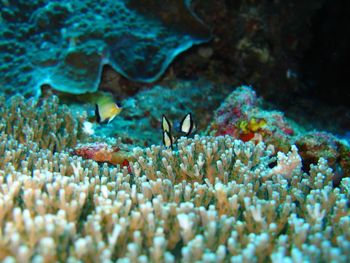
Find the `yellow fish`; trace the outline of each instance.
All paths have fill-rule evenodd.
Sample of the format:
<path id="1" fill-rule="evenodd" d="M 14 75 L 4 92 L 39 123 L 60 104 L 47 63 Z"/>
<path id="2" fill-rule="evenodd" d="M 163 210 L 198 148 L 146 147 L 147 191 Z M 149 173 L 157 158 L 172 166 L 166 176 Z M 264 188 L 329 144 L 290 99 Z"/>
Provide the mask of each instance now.
<path id="1" fill-rule="evenodd" d="M 95 104 L 95 116 L 92 118 L 90 118 L 90 121 L 94 121 L 94 120 L 98 123 L 109 123 L 122 111 L 122 107 L 121 107 L 116 103 L 112 94 L 105 92 L 94 92 L 96 93 L 92 93 L 84 94 L 79 96 L 79 100 L 87 101 Z"/>
<path id="2" fill-rule="evenodd" d="M 95 106 L 95 111 L 96 121 L 99 123 L 110 123 L 122 110 L 122 108 L 116 103 L 97 103 Z"/>

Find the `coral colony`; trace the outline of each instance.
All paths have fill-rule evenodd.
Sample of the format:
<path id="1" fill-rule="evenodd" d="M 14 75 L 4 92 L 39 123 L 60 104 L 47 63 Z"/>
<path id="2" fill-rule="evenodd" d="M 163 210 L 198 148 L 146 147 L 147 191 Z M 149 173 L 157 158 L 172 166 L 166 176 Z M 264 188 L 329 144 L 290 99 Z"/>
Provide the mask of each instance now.
<path id="1" fill-rule="evenodd" d="M 92 138 L 84 135 L 82 127 L 83 119 L 75 119 L 65 106 L 59 106 L 57 99 L 46 101 L 41 106 L 18 96 L 12 98 L 6 105 L 2 98 L 1 129 L 0 189 L 1 259 L 7 261 L 15 260 L 22 262 L 41 260 L 46 262 L 79 260 L 91 262 L 102 261 L 107 262 L 115 259 L 146 262 L 204 261 L 208 262 L 243 261 L 287 261 L 298 260 L 346 262 L 349 255 L 350 222 L 348 204 L 350 193 L 350 178 L 343 178 L 339 187 L 333 187 L 332 181 L 334 173 L 323 158 L 310 166 L 309 172 L 303 172 L 301 158 L 295 145 L 288 153 L 275 152 L 273 146 L 262 143 L 244 142 L 229 136 L 196 136 L 192 139 L 183 137 L 178 142 L 176 152 L 158 145 L 147 148 L 134 148 L 130 156 L 130 168 L 110 165 L 107 161 L 100 165 L 95 161 L 72 155 L 67 149 L 78 141 L 91 142 Z M 107 141 L 112 145 L 124 146 L 118 141 Z"/>
<path id="2" fill-rule="evenodd" d="M 80 94 L 97 90 L 103 65 L 109 64 L 117 71 L 123 75 L 134 80 L 148 82 L 153 81 L 161 75 L 176 56 L 193 45 L 208 41 L 211 37 L 209 29 L 194 17 L 190 20 L 191 24 L 187 24 L 187 29 L 180 31 L 154 19 L 148 19 L 137 12 L 137 0 L 131 1 L 122 0 L 114 1 L 105 1 L 97 5 L 91 0 L 77 0 L 61 1 L 39 0 L 37 1 L 2 1 L 1 6 L 2 10 L 1 16 L 3 21 L 0 25 L 1 49 L 5 51 L 0 53 L 1 76 L 0 83 L 3 89 L 10 90 L 15 87 L 23 93 L 35 94 L 39 92 L 39 87 L 44 84 L 49 84 L 57 90 Z M 187 17 L 192 15 L 190 10 L 184 7 L 179 10 L 188 13 Z M 176 5 L 185 5 L 180 1 L 172 1 Z M 148 9 L 149 13 L 156 12 L 157 8 L 153 11 Z"/>
<path id="3" fill-rule="evenodd" d="M 122 111 L 114 100 L 121 94 L 97 93 L 77 96 L 60 93 L 56 90 L 74 94 L 96 91 L 101 81 L 102 66 L 106 63 L 130 81 L 152 82 L 159 78 L 177 55 L 194 45 L 209 41 L 212 33 L 191 10 L 191 1 L 161 1 L 155 0 L 133 1 L 75 1 L 13 1 L 0 0 L 0 201 L 0 262 L 279 262 L 350 262 L 350 148 L 347 141 L 325 131 L 311 130 L 288 118 L 281 112 L 266 106 L 266 101 L 250 86 L 213 82 L 208 74 L 203 78 L 184 79 L 168 75 L 158 83 L 145 85 L 133 94 L 123 94 Z M 204 46 L 196 55 L 187 52 L 183 57 L 194 56 L 194 62 L 210 58 L 216 50 Z M 45 94 L 39 88 L 44 83 L 53 89 Z M 216 20 L 223 14 L 215 13 Z"/>

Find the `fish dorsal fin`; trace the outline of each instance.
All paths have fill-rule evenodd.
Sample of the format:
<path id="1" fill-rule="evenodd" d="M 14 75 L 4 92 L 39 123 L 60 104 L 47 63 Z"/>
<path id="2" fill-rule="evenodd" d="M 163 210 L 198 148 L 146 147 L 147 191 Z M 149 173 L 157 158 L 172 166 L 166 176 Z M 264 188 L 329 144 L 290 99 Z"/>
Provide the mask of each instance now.
<path id="1" fill-rule="evenodd" d="M 164 114 L 163 113 L 162 120 L 162 128 L 163 132 L 168 132 L 170 135 L 171 129 L 171 124 L 170 122 Z"/>
<path id="2" fill-rule="evenodd" d="M 194 125 L 191 112 L 185 115 L 185 116 L 180 123 L 180 132 L 184 133 L 186 136 L 190 134 L 192 132 Z"/>

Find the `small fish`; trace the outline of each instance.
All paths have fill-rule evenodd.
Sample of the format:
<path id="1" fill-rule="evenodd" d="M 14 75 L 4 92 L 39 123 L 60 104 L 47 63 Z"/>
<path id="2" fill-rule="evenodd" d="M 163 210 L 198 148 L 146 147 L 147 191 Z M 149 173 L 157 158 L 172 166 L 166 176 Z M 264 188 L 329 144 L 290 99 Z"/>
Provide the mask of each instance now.
<path id="1" fill-rule="evenodd" d="M 194 124 L 193 120 L 192 115 L 191 113 L 188 113 L 182 120 L 180 123 L 180 132 L 185 134 L 187 137 L 194 129 Z"/>
<path id="2" fill-rule="evenodd" d="M 90 123 L 91 122 L 95 122 L 102 124 L 106 123 L 110 123 L 122 110 L 122 107 L 121 107 L 116 103 L 114 98 L 112 94 L 105 92 L 98 91 L 100 92 L 90 93 L 80 95 L 78 99 L 81 101 L 95 104 L 95 115 L 89 118 Z"/>
<path id="3" fill-rule="evenodd" d="M 95 113 L 96 121 L 99 123 L 109 123 L 120 113 L 122 109 L 117 103 L 113 102 L 109 102 L 107 103 L 96 103 L 95 106 Z"/>
<path id="4" fill-rule="evenodd" d="M 177 138 L 175 139 L 172 134 L 172 126 L 170 122 L 164 114 L 162 117 L 162 122 L 163 140 L 163 144 L 168 148 L 173 148 L 173 144 L 179 139 Z M 187 113 L 180 123 L 179 128 L 178 132 L 183 134 L 186 136 L 190 135 L 195 129 L 195 127 L 191 113 Z"/>
<path id="5" fill-rule="evenodd" d="M 61 101 L 70 103 L 68 102 L 76 101 L 85 104 L 89 104 L 95 106 L 95 111 L 93 116 L 88 116 L 87 122 L 92 123 L 109 123 L 122 111 L 122 107 L 117 104 L 114 97 L 112 93 L 103 91 L 98 91 L 94 92 L 89 92 L 82 94 L 72 94 L 61 92 L 55 94 L 59 97 Z M 90 133 L 92 128 L 91 124 L 87 124 L 84 128 L 87 128 L 87 132 Z M 49 92 L 44 89 L 43 92 Z"/>
<path id="6" fill-rule="evenodd" d="M 172 147 L 174 138 L 172 137 L 171 133 L 171 129 L 172 127 L 170 122 L 164 114 L 162 117 L 162 121 L 163 139 L 163 144 L 167 147 L 173 148 Z"/>

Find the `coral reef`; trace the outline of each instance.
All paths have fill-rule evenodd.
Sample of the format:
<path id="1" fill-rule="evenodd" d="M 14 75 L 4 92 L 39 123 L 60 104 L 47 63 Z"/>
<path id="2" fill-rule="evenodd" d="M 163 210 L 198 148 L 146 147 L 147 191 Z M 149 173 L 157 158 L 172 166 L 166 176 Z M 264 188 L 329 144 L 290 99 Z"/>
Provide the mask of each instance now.
<path id="1" fill-rule="evenodd" d="M 157 146 L 146 148 L 135 148 L 133 152 L 136 161 L 130 164 L 130 168 L 103 164 L 70 155 L 69 150 L 75 143 L 64 144 L 58 152 L 49 147 L 42 149 L 28 136 L 12 136 L 13 132 L 2 128 L 0 154 L 8 158 L 0 166 L 0 260 L 7 262 L 51 261 L 122 262 L 185 262 L 202 261 L 206 262 L 273 261 L 327 261 L 346 262 L 350 257 L 350 213 L 348 201 L 350 197 L 350 178 L 344 178 L 337 189 L 332 186 L 333 173 L 324 158 L 320 158 L 316 164 L 311 164 L 309 172 L 303 172 L 301 159 L 295 146 L 287 153 L 275 153 L 274 148 L 263 143 L 243 142 L 230 136 L 181 138 L 175 151 Z M 23 107 L 18 122 L 30 122 L 44 109 Z M 52 118 L 52 125 L 61 126 L 60 119 L 46 106 L 47 116 Z M 77 134 L 81 132 L 80 124 L 70 133 Z M 90 139 L 83 136 L 79 141 L 85 143 Z M 3 115 L 4 122 L 12 116 Z"/>
<path id="2" fill-rule="evenodd" d="M 58 98 L 53 95 L 47 99 L 40 101 L 33 98 L 26 100 L 21 95 L 17 95 L 10 98 L 6 101 L 4 97 L 0 96 L 0 133 L 5 134 L 22 144 L 25 143 L 35 144 L 42 149 L 47 149 L 53 152 L 57 151 L 61 151 L 69 147 L 74 147 L 79 140 L 84 138 L 83 125 L 86 115 L 74 116 L 66 105 L 59 105 Z"/>
<path id="3" fill-rule="evenodd" d="M 23 94 L 38 94 L 40 85 L 47 84 L 58 90 L 79 94 L 89 91 L 97 91 L 103 64 L 109 64 L 117 71 L 123 75 L 134 80 L 148 82 L 158 78 L 177 55 L 195 44 L 210 40 L 210 30 L 195 17 L 185 4 L 180 1 L 173 1 L 168 7 L 176 8 L 177 4 L 186 19 L 186 27 L 179 30 L 164 23 L 160 18 L 156 19 L 157 14 L 156 9 L 148 9 L 147 12 L 154 14 L 150 19 L 135 8 L 140 5 L 140 1 L 108 1 L 98 4 L 90 0 L 80 1 L 76 0 L 64 1 L 41 0 L 28 2 L 19 0 L 12 3 L 1 1 L 0 43 L 0 81 L 1 91 L 8 93 L 19 92 Z M 164 10 L 163 17 L 172 14 L 172 12 Z"/>
<path id="4" fill-rule="evenodd" d="M 233 90 L 231 94 L 226 98 L 215 112 L 212 123 L 209 126 L 207 132 L 215 136 L 227 134 L 245 141 L 264 141 L 265 143 L 274 145 L 278 151 L 288 151 L 290 146 L 292 143 L 292 136 L 300 133 L 299 129 L 296 125 L 292 125 L 292 122 L 287 120 L 284 116 L 282 112 L 276 111 L 264 110 L 262 105 L 263 101 L 257 97 L 256 92 L 250 87 L 244 85 Z"/>
<path id="5" fill-rule="evenodd" d="M 222 92 L 216 92 L 220 87 L 214 83 L 209 82 L 202 79 L 188 81 L 169 81 L 163 85 L 152 85 L 145 87 L 136 94 L 132 96 L 125 96 L 126 98 L 119 101 L 123 108 L 122 114 L 118 115 L 114 121 L 106 126 L 94 126 L 95 134 L 99 136 L 118 137 L 123 138 L 125 143 L 147 146 L 158 143 L 162 140 L 161 133 L 161 120 L 162 114 L 166 114 L 169 119 L 176 120 L 180 120 L 187 112 L 192 112 L 196 126 L 200 130 L 205 130 L 212 117 L 215 110 L 230 92 L 229 88 Z M 88 104 L 74 106 L 78 111 L 82 111 L 82 108 L 93 114 L 94 105 Z M 117 96 L 123 97 L 123 94 L 116 93 Z M 71 100 L 69 100 L 71 106 Z"/>
<path id="6" fill-rule="evenodd" d="M 346 4 L 329 0 L 291 1 L 219 0 L 215 1 L 183 0 L 124 0 L 114 1 L 0 0 L 0 262 L 330 262 L 350 262 L 350 181 L 349 108 L 336 105 L 348 101 L 348 92 L 338 98 L 342 86 L 332 87 L 347 69 L 347 22 Z M 92 93 L 83 96 L 69 95 L 94 91 L 98 89 L 111 92 L 110 101 L 122 102 L 123 112 L 107 125 L 93 124 L 90 111 L 96 103 L 86 98 L 97 96 Z M 164 113 L 170 120 L 180 120 L 188 111 L 193 115 L 197 134 L 179 138 L 171 149 L 161 146 L 161 117 Z M 315 130 L 322 126 L 321 118 L 327 120 L 323 127 L 343 134 L 343 139 L 332 134 Z M 69 108 L 49 93 L 51 88 L 71 102 Z M 332 110 L 316 99 L 333 100 L 336 106 Z M 336 74 L 315 74 L 333 67 Z M 293 110 L 286 115 L 274 108 Z M 243 84 L 255 86 L 257 93 L 249 86 L 234 87 Z M 5 99 L 1 95 L 22 94 Z M 178 127 L 175 121 L 171 124 L 174 132 Z M 315 58 L 323 60 L 314 67 Z M 330 40 L 320 42 L 325 34 Z M 310 122 L 311 117 L 320 121 Z"/>
<path id="7" fill-rule="evenodd" d="M 167 74 L 173 74 L 178 78 L 196 78 L 200 76 L 216 83 L 224 83 L 235 86 L 244 84 L 253 86 L 257 93 L 267 101 L 274 104 L 286 114 L 305 126 L 310 124 L 311 129 L 326 130 L 335 134 L 344 134 L 350 130 L 350 109 L 348 103 L 350 94 L 343 86 L 335 83 L 347 82 L 346 78 L 348 70 L 349 44 L 347 37 L 349 30 L 348 24 L 349 18 L 346 14 L 349 4 L 344 1 L 319 0 L 301 1 L 276 1 L 226 0 L 208 1 L 192 0 L 192 9 L 213 29 L 213 41 L 192 48 L 175 60 Z M 216 91 L 221 92 L 222 88 Z"/>
<path id="8" fill-rule="evenodd" d="M 257 97 L 256 93 L 251 87 L 245 86 L 241 86 L 234 90 L 225 100 L 215 112 L 213 119 L 207 130 L 207 133 L 215 136 L 227 134 L 244 141 L 252 141 L 256 143 L 262 141 L 266 144 L 275 146 L 276 151 L 286 152 L 290 150 L 290 145 L 295 144 L 298 148 L 303 161 L 305 171 L 309 169 L 310 164 L 315 163 L 321 158 L 325 158 L 331 167 L 335 170 L 338 177 L 350 176 L 350 146 L 346 141 L 342 140 L 327 132 L 312 131 L 308 131 L 302 126 L 297 124 L 290 119 L 285 117 L 283 113 L 278 111 L 264 109 L 264 101 Z"/>
<path id="9" fill-rule="evenodd" d="M 333 169 L 335 174 L 334 182 L 337 186 L 342 177 L 350 177 L 350 146 L 349 142 L 344 141 L 329 133 L 324 132 L 312 131 L 301 135 L 296 137 L 294 142 L 300 150 L 300 154 L 303 160 L 304 165 L 305 169 L 309 168 L 310 164 L 315 163 L 320 157 L 325 158 Z"/>

